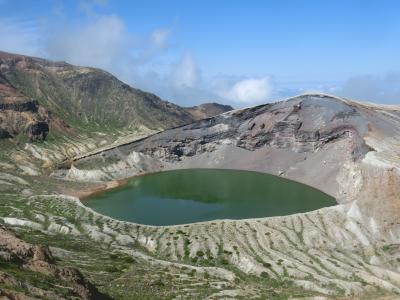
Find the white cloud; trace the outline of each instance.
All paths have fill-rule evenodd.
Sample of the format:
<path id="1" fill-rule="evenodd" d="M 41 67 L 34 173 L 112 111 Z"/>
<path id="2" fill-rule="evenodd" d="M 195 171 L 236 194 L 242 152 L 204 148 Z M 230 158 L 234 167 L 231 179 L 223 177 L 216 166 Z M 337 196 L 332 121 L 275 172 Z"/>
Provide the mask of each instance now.
<path id="1" fill-rule="evenodd" d="M 370 75 L 362 75 L 353 77 L 346 80 L 342 86 L 337 89 L 337 93 L 342 96 L 359 100 L 363 100 L 391 104 L 398 104 L 400 101 L 400 73 L 388 73 L 382 76 Z"/>
<path id="2" fill-rule="evenodd" d="M 267 100 L 267 98 L 271 96 L 273 91 L 271 79 L 270 77 L 262 77 L 260 78 L 248 78 L 235 82 L 231 87 L 223 89 L 217 92 L 218 95 L 227 100 L 249 104 Z"/>
<path id="3" fill-rule="evenodd" d="M 64 14 L 63 1 L 56 1 L 51 16 L 30 20 L 9 17 L 0 19 L 0 50 L 42 57 L 54 60 L 63 60 L 73 64 L 98 67 L 111 72 L 130 85 L 156 93 L 161 97 L 185 105 L 191 105 L 206 101 L 227 102 L 238 107 L 259 103 L 312 91 L 320 91 L 360 100 L 389 103 L 400 103 L 400 73 L 392 73 L 384 75 L 362 75 L 343 80 L 328 82 L 278 82 L 267 76 L 256 77 L 220 76 L 202 78 L 202 72 L 189 52 L 176 59 L 181 54 L 177 47 L 173 47 L 170 42 L 173 32 L 170 28 L 156 28 L 147 34 L 136 35 L 118 15 L 105 15 L 104 11 L 108 7 L 107 0 L 79 0 L 79 6 L 84 15 L 84 21 L 79 22 L 74 19 L 68 19 Z M 10 0 L 0 0 L 0 5 L 5 4 Z"/>
<path id="4" fill-rule="evenodd" d="M 136 87 L 155 93 L 161 97 L 179 104 L 189 106 L 204 102 L 217 101 L 239 106 L 244 104 L 248 105 L 260 101 L 265 101 L 271 92 L 271 85 L 269 77 L 253 78 L 242 78 L 226 76 L 227 80 L 224 85 L 216 89 L 213 82 L 214 78 L 202 79 L 201 71 L 190 53 L 184 53 L 174 64 L 174 57 L 180 53 L 174 48 L 171 55 L 167 52 L 171 50 L 170 41 L 172 33 L 171 28 L 157 28 L 146 35 L 136 35 L 128 29 L 124 21 L 118 15 L 100 15 L 92 12 L 83 22 L 68 21 L 63 24 L 64 17 L 59 16 L 60 21 L 42 20 L 39 24 L 32 21 L 0 20 L 0 50 L 43 57 L 54 60 L 62 60 L 77 65 L 98 67 L 106 70 L 114 74 L 120 79 Z M 83 4 L 93 5 L 93 1 L 84 1 Z M 63 14 L 61 9 L 57 14 Z"/>
<path id="5" fill-rule="evenodd" d="M 137 37 L 135 38 L 136 42 L 135 47 L 141 49 L 136 49 L 138 53 L 134 63 L 141 64 L 147 63 L 149 62 L 160 54 L 163 54 L 169 47 L 169 41 L 171 34 L 171 28 L 158 28 L 153 31 L 150 35 L 146 37 L 141 39 Z"/>
<path id="6" fill-rule="evenodd" d="M 96 8 L 99 7 L 103 7 L 107 5 L 108 4 L 108 0 L 80 0 L 79 5 L 80 10 L 81 10 L 87 15 L 95 15 L 96 13 Z"/>
<path id="7" fill-rule="evenodd" d="M 120 79 L 129 83 L 141 81 L 138 77 L 143 71 L 147 72 L 155 60 L 163 56 L 169 47 L 169 40 L 171 33 L 170 28 L 158 28 L 146 35 L 138 35 L 129 31 L 124 21 L 119 17 L 115 15 L 97 15 L 86 19 L 88 20 L 84 24 L 69 23 L 65 24 L 60 28 L 54 28 L 53 33 L 47 36 L 44 51 L 49 59 L 63 60 L 78 65 L 99 67 L 113 73 Z"/>
<path id="8" fill-rule="evenodd" d="M 397 104 L 400 102 L 400 72 L 392 72 L 387 74 L 379 75 L 366 74 L 351 77 L 341 82 L 327 82 L 323 84 L 317 84 L 309 85 L 305 88 L 300 88 L 286 89 L 286 93 L 290 96 L 313 92 L 321 92 L 339 96 L 360 101 L 366 101 L 378 103 Z M 281 91 L 285 94 L 285 89 Z M 307 86 L 304 82 L 302 85 Z"/>
<path id="9" fill-rule="evenodd" d="M 167 47 L 168 45 L 169 38 L 171 33 L 171 30 L 167 28 L 162 28 L 153 31 L 150 38 L 152 46 L 157 49 L 163 49 Z"/>
<path id="10" fill-rule="evenodd" d="M 0 50 L 5 51 L 18 53 L 30 55 L 40 55 L 40 43 L 41 37 L 39 31 L 38 25 L 34 21 L 26 20 L 4 19 L 0 21 Z"/>
<path id="11" fill-rule="evenodd" d="M 194 88 L 200 82 L 201 76 L 200 71 L 190 54 L 185 54 L 181 59 L 178 64 L 176 64 L 174 69 L 172 72 L 172 76 L 174 85 L 179 88 Z"/>
<path id="12" fill-rule="evenodd" d="M 132 41 L 122 20 L 115 15 L 99 17 L 92 21 L 81 26 L 76 26 L 72 29 L 66 28 L 49 36 L 46 52 L 50 58 L 67 61 L 73 64 L 93 66 L 109 69 L 118 60 L 123 56 L 128 54 L 129 45 Z"/>

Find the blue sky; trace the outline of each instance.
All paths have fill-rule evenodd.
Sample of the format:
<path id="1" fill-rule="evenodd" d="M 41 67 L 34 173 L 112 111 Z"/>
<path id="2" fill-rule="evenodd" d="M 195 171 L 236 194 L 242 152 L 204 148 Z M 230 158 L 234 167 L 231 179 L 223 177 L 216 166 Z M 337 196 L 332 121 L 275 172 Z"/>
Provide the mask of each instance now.
<path id="1" fill-rule="evenodd" d="M 128 1 L 96 0 L 58 1 L 0 0 L 0 49 L 83 65 L 99 67 L 108 70 L 129 84 L 155 93 L 166 99 L 185 106 L 207 101 L 217 101 L 231 104 L 237 107 L 252 105 L 310 91 L 319 91 L 367 101 L 394 104 L 400 103 L 400 32 L 400 1 L 337 0 L 333 1 L 290 0 L 262 1 L 217 0 L 211 1 Z"/>

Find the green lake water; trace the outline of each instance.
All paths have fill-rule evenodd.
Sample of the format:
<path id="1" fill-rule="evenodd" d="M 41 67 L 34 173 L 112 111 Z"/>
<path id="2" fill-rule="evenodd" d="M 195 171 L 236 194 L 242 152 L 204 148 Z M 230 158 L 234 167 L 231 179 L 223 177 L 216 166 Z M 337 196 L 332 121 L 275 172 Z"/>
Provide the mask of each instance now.
<path id="1" fill-rule="evenodd" d="M 324 207 L 335 205 L 336 202 L 334 198 L 309 186 L 275 176 L 261 173 L 235 170 L 205 169 L 187 169 L 161 172 L 134 178 L 122 187 L 104 192 L 83 202 L 89 207 L 100 213 L 119 220 L 151 225 L 173 225 L 220 219 L 239 219 L 286 215 L 310 211 Z"/>

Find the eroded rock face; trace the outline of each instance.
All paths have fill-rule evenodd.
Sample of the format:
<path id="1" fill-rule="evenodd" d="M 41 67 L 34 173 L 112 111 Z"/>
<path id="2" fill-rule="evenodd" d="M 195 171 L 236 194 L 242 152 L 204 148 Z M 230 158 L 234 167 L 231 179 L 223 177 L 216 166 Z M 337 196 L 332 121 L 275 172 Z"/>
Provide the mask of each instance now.
<path id="1" fill-rule="evenodd" d="M 67 133 L 71 133 L 71 128 L 59 118 L 55 117 L 36 100 L 28 98 L 22 94 L 16 89 L 4 78 L 0 71 L 0 139 L 5 139 L 17 137 L 19 135 L 26 135 L 30 141 L 45 140 L 49 132 L 49 125 L 52 124 L 54 129 L 66 132 Z"/>
<path id="2" fill-rule="evenodd" d="M 109 299 L 105 295 L 101 294 L 94 285 L 89 282 L 80 272 L 79 270 L 74 268 L 57 266 L 50 250 L 47 246 L 41 245 L 32 245 L 18 238 L 10 231 L 0 225 L 0 263 L 10 264 L 15 267 L 21 269 L 21 271 L 26 270 L 54 278 L 57 281 L 71 286 L 72 294 L 66 298 L 93 299 Z M 57 294 L 57 291 L 51 291 L 45 290 L 35 287 L 29 282 L 22 281 L 9 274 L 0 270 L 0 283 L 7 288 L 4 292 L 0 287 L 0 297 L 2 294 L 12 299 L 24 299 L 24 294 L 12 290 L 14 289 L 23 290 L 37 297 L 41 297 L 56 299 L 64 298 L 64 296 Z"/>
<path id="3" fill-rule="evenodd" d="M 12 137 L 8 131 L 2 128 L 0 128 L 0 139 L 5 139 L 10 138 Z"/>
<path id="4" fill-rule="evenodd" d="M 48 134 L 49 130 L 49 126 L 47 122 L 45 122 L 41 121 L 33 124 L 31 124 L 28 126 L 26 131 L 30 140 L 32 141 L 37 140 L 45 140 Z"/>
<path id="5" fill-rule="evenodd" d="M 244 110 L 237 111 L 205 120 L 159 134 L 121 149 L 122 151 L 131 149 L 143 153 L 170 161 L 179 160 L 186 156 L 191 156 L 205 152 L 214 151 L 216 143 L 224 142 L 251 151 L 266 147 L 291 150 L 298 153 L 305 152 L 314 152 L 325 145 L 350 136 L 354 142 L 352 156 L 356 159 L 364 155 L 368 150 L 361 137 L 366 131 L 366 122 L 358 111 L 351 107 L 334 99 L 327 100 L 322 97 L 308 96 L 302 96 L 287 102 L 281 102 L 271 105 L 264 105 Z"/>
<path id="6" fill-rule="evenodd" d="M 35 101 L 26 101 L 28 102 L 10 103 L 0 103 L 0 139 L 12 138 L 22 134 L 26 135 L 30 141 L 45 140 L 49 131 L 49 123 L 52 122 L 46 111 L 39 112 L 39 104 Z"/>
<path id="7" fill-rule="evenodd" d="M 11 110 L 19 112 L 28 112 L 37 113 L 39 104 L 38 101 L 33 100 L 29 101 L 20 103 L 0 103 L 0 110 Z"/>

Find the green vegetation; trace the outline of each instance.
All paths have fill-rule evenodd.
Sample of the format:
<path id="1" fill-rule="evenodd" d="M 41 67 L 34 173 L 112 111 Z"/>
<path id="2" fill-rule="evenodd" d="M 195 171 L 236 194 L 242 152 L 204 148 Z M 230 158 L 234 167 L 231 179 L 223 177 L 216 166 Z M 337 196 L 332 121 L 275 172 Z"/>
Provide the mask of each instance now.
<path id="1" fill-rule="evenodd" d="M 41 289 L 45 291 L 50 291 L 55 293 L 60 296 L 66 296 L 70 295 L 70 290 L 71 286 L 66 285 L 67 283 L 51 276 L 47 276 L 43 274 L 31 271 L 18 264 L 14 262 L 5 262 L 0 259 L 0 271 L 12 276 L 17 280 L 23 284 L 19 287 L 11 287 L 5 284 L 0 284 L 0 288 L 11 289 L 31 296 L 35 296 L 28 291 L 30 290 L 23 287 L 29 285 Z"/>

